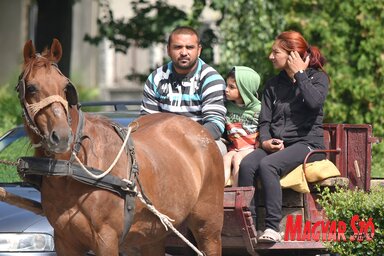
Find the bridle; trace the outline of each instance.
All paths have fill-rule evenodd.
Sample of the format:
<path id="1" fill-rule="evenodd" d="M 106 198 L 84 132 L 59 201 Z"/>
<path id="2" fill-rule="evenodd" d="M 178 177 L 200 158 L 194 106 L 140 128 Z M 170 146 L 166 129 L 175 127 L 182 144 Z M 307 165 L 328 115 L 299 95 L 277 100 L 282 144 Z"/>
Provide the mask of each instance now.
<path id="1" fill-rule="evenodd" d="M 41 144 L 45 143 L 48 139 L 47 136 L 44 136 L 39 129 L 35 121 L 35 116 L 44 108 L 56 102 L 60 103 L 64 108 L 66 112 L 68 124 L 71 125 L 71 117 L 69 111 L 69 107 L 78 106 L 78 98 L 76 90 L 71 82 L 67 77 L 68 83 L 67 87 L 66 96 L 67 100 L 58 95 L 52 95 L 36 103 L 30 104 L 26 101 L 25 97 L 26 83 L 26 79 L 28 72 L 23 71 L 19 77 L 19 81 L 16 88 L 22 109 L 24 118 L 28 127 L 37 135 L 41 138 Z M 50 65 L 54 67 L 59 73 L 61 75 L 65 77 L 59 69 L 56 63 L 52 62 Z M 38 54 L 35 58 L 46 58 Z"/>

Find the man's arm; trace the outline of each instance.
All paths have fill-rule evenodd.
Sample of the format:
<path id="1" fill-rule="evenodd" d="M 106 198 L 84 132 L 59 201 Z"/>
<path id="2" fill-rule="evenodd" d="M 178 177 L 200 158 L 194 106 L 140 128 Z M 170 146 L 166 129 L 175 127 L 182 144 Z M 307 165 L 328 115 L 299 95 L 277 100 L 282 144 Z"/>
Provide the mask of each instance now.
<path id="1" fill-rule="evenodd" d="M 201 78 L 202 86 L 202 120 L 203 124 L 210 132 L 215 139 L 215 140 L 219 139 L 224 131 L 225 127 L 225 121 L 226 109 L 224 105 L 225 93 L 225 82 L 221 75 L 211 67 L 207 67 L 203 72 L 205 75 Z"/>
<path id="2" fill-rule="evenodd" d="M 160 107 L 159 102 L 156 96 L 156 92 L 155 91 L 157 87 L 154 82 L 153 75 L 154 77 L 154 73 L 150 74 L 152 75 L 149 75 L 145 83 L 143 93 L 143 97 L 141 105 L 141 110 L 140 108 L 141 115 L 143 115 L 160 112 Z"/>

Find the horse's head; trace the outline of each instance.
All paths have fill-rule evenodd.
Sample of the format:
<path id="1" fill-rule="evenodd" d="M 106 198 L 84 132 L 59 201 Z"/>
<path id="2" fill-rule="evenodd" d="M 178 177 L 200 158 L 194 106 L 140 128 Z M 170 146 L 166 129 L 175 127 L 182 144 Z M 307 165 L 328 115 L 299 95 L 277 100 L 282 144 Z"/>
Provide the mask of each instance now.
<path id="1" fill-rule="evenodd" d="M 62 48 L 60 42 L 55 38 L 49 50 L 47 49 L 41 54 L 37 53 L 30 39 L 24 46 L 24 66 L 17 89 L 22 107 L 26 126 L 31 133 L 33 143 L 39 144 L 47 151 L 54 153 L 63 153 L 68 151 L 73 141 L 73 136 L 71 126 L 70 108 L 78 104 L 77 92 L 67 77 L 62 74 L 58 68 L 57 64 L 61 58 L 62 54 Z"/>

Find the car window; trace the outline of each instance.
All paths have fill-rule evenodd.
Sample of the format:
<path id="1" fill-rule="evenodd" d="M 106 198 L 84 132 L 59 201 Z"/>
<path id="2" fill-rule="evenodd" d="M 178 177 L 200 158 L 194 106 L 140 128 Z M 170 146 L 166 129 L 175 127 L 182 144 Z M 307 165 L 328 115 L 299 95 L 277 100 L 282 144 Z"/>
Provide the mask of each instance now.
<path id="1" fill-rule="evenodd" d="M 34 150 L 28 138 L 26 137 L 20 137 L 12 142 L 12 143 L 2 150 L 0 152 L 0 159 L 8 161 L 15 163 L 17 159 L 23 156 L 33 156 Z M 16 166 L 10 165 L 0 164 L 0 182 L 5 183 L 18 182 L 22 181 L 18 175 Z"/>

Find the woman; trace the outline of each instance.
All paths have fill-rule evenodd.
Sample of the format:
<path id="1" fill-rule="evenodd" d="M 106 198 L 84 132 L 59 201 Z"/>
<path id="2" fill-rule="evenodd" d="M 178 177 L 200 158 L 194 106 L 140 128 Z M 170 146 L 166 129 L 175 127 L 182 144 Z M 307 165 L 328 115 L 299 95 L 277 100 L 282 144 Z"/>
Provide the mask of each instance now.
<path id="1" fill-rule="evenodd" d="M 256 149 L 245 157 L 240 164 L 239 181 L 239 186 L 253 186 L 258 175 L 260 179 L 264 196 L 266 212 L 264 233 L 259 237 L 259 242 L 277 242 L 282 241 L 279 226 L 282 216 L 282 193 L 280 183 L 280 178 L 291 172 L 294 168 L 303 163 L 305 156 L 313 149 L 324 149 L 323 132 L 323 106 L 328 92 L 329 78 L 323 68 L 325 61 L 318 48 L 309 45 L 300 33 L 293 31 L 286 31 L 277 36 L 272 48 L 269 58 L 276 69 L 280 70 L 279 74 L 267 81 L 263 93 L 261 111 L 259 119 L 260 148 Z M 318 155 L 310 159 L 313 161 L 323 159 L 324 155 Z M 255 206 L 251 206 L 252 213 L 256 215 Z"/>

